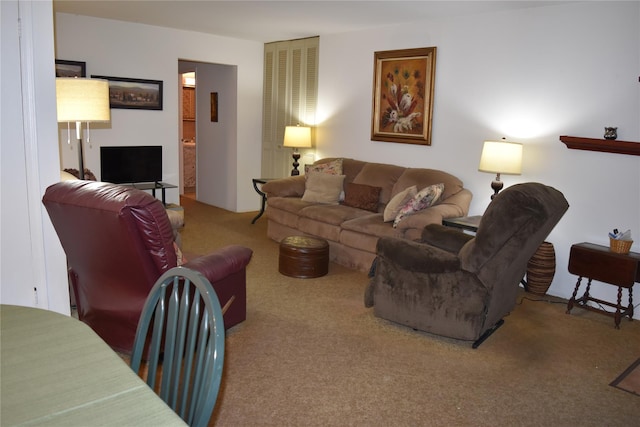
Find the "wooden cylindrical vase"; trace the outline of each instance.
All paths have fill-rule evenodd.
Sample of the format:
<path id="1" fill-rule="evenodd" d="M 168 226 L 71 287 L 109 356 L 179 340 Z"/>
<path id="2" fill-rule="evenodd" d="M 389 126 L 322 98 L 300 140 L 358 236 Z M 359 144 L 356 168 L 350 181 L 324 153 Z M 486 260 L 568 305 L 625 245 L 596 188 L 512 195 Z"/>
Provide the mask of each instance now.
<path id="1" fill-rule="evenodd" d="M 556 262 L 555 261 L 555 251 L 552 243 L 548 242 L 543 242 L 529 261 L 527 267 L 527 282 L 526 291 L 538 295 L 545 295 L 550 286 L 555 273 Z"/>

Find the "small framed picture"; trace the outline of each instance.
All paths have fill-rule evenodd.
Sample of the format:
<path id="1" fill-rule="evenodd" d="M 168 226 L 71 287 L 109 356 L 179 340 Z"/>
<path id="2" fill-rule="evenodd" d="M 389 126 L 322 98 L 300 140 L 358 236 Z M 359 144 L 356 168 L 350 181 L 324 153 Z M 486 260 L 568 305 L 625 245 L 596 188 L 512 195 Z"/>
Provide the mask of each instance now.
<path id="1" fill-rule="evenodd" d="M 218 93 L 213 91 L 210 95 L 211 117 L 211 122 L 218 122 Z"/>
<path id="2" fill-rule="evenodd" d="M 92 75 L 91 78 L 103 79 L 109 81 L 109 86 L 110 108 L 119 109 L 132 109 L 159 110 L 163 110 L 163 81 L 159 80 L 152 80 Z"/>
<path id="3" fill-rule="evenodd" d="M 55 65 L 56 77 L 86 77 L 86 62 L 73 61 L 61 60 L 55 59 Z"/>
<path id="4" fill-rule="evenodd" d="M 371 139 L 377 141 L 382 141 L 426 145 L 431 145 L 431 129 L 436 59 L 436 47 L 374 52 L 373 111 L 372 116 Z"/>

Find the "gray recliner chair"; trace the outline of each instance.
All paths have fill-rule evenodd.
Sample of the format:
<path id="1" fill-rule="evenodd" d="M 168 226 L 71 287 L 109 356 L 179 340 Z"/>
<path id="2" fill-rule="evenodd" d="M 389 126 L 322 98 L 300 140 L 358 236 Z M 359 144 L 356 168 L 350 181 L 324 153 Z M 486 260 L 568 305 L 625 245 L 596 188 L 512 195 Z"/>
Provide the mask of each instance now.
<path id="1" fill-rule="evenodd" d="M 525 183 L 512 186 L 497 195 L 487 209 L 474 236 L 437 224 L 425 227 L 420 242 L 387 237 L 379 239 L 377 246 L 377 256 L 370 283 L 365 294 L 365 306 L 374 308 L 374 315 L 419 330 L 456 339 L 475 341 L 472 347 L 476 347 L 503 323 L 502 318 L 514 308 L 520 282 L 526 271 L 528 261 L 565 213 L 569 206 L 562 193 L 551 187 L 538 183 Z"/>

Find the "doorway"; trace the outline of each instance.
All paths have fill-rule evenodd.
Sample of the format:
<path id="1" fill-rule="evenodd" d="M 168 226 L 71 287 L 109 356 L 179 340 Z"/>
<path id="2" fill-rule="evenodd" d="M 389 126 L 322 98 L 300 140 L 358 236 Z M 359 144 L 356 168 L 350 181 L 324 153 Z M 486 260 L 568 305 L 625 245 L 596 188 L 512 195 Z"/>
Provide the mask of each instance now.
<path id="1" fill-rule="evenodd" d="M 179 109 L 179 164 L 180 194 L 189 195 L 204 203 L 230 210 L 234 210 L 237 204 L 238 158 L 237 125 L 238 71 L 236 65 L 215 64 L 184 60 L 178 60 L 180 104 Z M 182 76 L 186 73 L 194 73 L 194 81 L 183 89 Z M 193 104 L 185 104 L 189 99 L 193 99 Z M 192 172 L 196 182 L 190 181 Z M 190 105 L 193 105 L 193 112 L 189 111 Z M 193 125 L 193 133 L 189 130 Z M 194 159 L 191 163 L 190 156 Z"/>
<path id="2" fill-rule="evenodd" d="M 196 198 L 196 170 L 197 166 L 196 155 L 196 92 L 195 87 L 196 79 L 196 75 L 195 71 L 190 71 L 181 74 L 181 105 L 179 109 L 182 113 L 180 142 L 182 174 L 182 193 L 185 197 Z"/>

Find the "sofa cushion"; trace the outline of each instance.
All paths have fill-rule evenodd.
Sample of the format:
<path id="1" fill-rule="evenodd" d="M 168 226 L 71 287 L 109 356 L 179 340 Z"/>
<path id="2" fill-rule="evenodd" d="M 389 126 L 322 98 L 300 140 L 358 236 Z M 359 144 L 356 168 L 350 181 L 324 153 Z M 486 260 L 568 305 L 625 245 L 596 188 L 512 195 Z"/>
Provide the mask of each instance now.
<path id="1" fill-rule="evenodd" d="M 463 184 L 461 180 L 454 176 L 445 172 L 439 170 L 416 168 L 407 168 L 401 176 L 396 181 L 391 194 L 394 195 L 413 185 L 417 185 L 417 188 L 422 189 L 428 186 L 440 183 L 444 183 L 444 190 L 441 196 L 441 201 L 446 199 L 462 190 Z"/>
<path id="2" fill-rule="evenodd" d="M 444 189 L 444 184 L 440 183 L 426 187 L 419 192 L 404 206 L 400 210 L 393 223 L 393 227 L 396 228 L 401 221 L 406 217 L 425 209 L 433 205 L 438 201 L 442 194 Z"/>
<path id="3" fill-rule="evenodd" d="M 334 175 L 330 173 L 316 172 L 312 172 L 307 175 L 305 187 L 305 191 L 302 197 L 302 201 L 329 204 L 338 204 L 340 195 L 343 190 L 344 175 Z"/>
<path id="4" fill-rule="evenodd" d="M 300 210 L 313 204 L 314 203 L 306 202 L 302 201 L 302 199 L 298 197 L 273 197 L 268 199 L 268 207 L 272 207 L 281 210 L 293 213 L 297 215 Z"/>
<path id="5" fill-rule="evenodd" d="M 403 238 L 403 230 L 393 228 L 388 224 L 382 222 L 381 214 L 369 214 L 346 221 L 342 225 L 342 231 L 340 235 L 340 243 L 346 246 L 373 253 L 376 251 L 376 245 L 378 238 L 385 236 L 390 237 Z"/>
<path id="6" fill-rule="evenodd" d="M 349 183 L 345 185 L 345 196 L 343 205 L 366 210 L 368 211 L 377 212 L 380 193 L 381 191 L 381 187 L 376 187 L 364 184 Z"/>
<path id="7" fill-rule="evenodd" d="M 383 222 L 390 222 L 394 220 L 400 211 L 418 192 L 417 187 L 414 185 L 400 192 L 394 196 L 392 198 L 386 206 L 383 215 Z"/>
<path id="8" fill-rule="evenodd" d="M 405 168 L 399 166 L 375 163 L 367 163 L 354 179 L 353 183 L 370 185 L 372 186 L 381 187 L 381 191 L 379 203 L 383 205 L 387 204 L 391 198 L 393 186 L 405 170 Z"/>
<path id="9" fill-rule="evenodd" d="M 307 218 L 326 223 L 336 225 L 340 225 L 349 220 L 363 216 L 372 215 L 372 213 L 364 210 L 342 205 L 313 204 L 303 209 L 299 213 L 300 217 Z"/>

